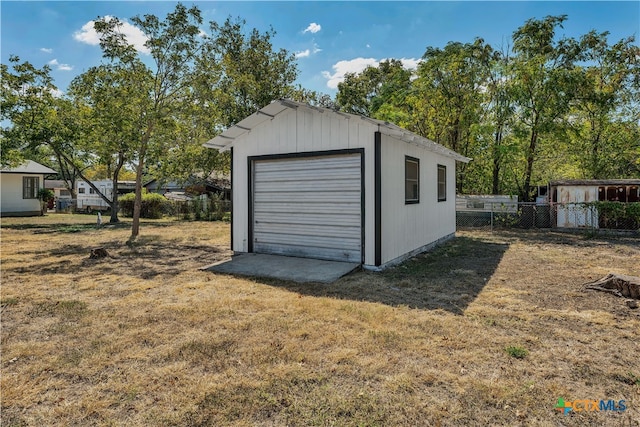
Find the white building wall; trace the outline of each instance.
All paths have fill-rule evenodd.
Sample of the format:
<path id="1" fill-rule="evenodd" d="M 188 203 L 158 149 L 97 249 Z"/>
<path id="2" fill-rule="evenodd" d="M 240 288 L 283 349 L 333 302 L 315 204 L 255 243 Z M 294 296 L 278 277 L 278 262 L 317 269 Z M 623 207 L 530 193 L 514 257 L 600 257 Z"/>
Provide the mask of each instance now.
<path id="1" fill-rule="evenodd" d="M 365 264 L 374 264 L 374 194 L 374 153 L 373 146 L 374 136 L 377 126 L 362 119 L 350 119 L 332 112 L 319 113 L 305 108 L 288 110 L 265 122 L 235 140 L 233 144 L 233 250 L 237 252 L 248 252 L 248 198 L 247 194 L 249 173 L 247 157 L 252 156 L 365 148 L 365 168 L 364 187 L 369 190 L 365 192 Z"/>
<path id="2" fill-rule="evenodd" d="M 455 216 L 455 160 L 424 149 L 414 144 L 410 144 L 383 135 L 381 143 L 382 169 L 381 173 L 382 216 L 381 223 L 382 231 L 381 248 L 383 265 L 438 240 L 449 236 L 456 231 Z M 405 155 L 419 159 L 419 204 L 405 204 Z M 437 164 L 446 166 L 447 186 L 447 200 L 438 202 L 437 193 Z"/>
<path id="3" fill-rule="evenodd" d="M 39 188 L 43 187 L 43 175 L 24 174 L 16 173 L 2 173 L 0 176 L 1 183 L 0 196 L 0 209 L 3 214 L 19 213 L 26 214 L 40 214 L 40 203 L 39 199 L 23 199 L 23 177 L 27 176 L 32 177 L 37 176 L 39 179 Z"/>
<path id="4" fill-rule="evenodd" d="M 598 218 L 596 210 L 585 208 L 584 203 L 593 202 L 598 200 L 598 186 L 557 186 L 557 226 L 567 228 L 598 227 Z"/>

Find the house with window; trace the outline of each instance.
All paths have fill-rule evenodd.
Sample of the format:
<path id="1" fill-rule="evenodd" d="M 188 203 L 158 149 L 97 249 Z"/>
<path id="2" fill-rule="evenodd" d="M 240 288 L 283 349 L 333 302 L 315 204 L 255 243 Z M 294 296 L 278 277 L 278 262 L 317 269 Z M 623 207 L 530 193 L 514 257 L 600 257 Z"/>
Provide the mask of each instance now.
<path id="1" fill-rule="evenodd" d="M 231 153 L 231 187 L 232 211 L 231 246 L 235 253 L 264 253 L 352 262 L 357 262 L 369 269 L 378 270 L 406 259 L 454 236 L 456 228 L 455 195 L 456 162 L 466 162 L 470 159 L 409 131 L 387 122 L 286 100 L 273 102 L 210 140 L 204 146 Z"/>
<path id="2" fill-rule="evenodd" d="M 12 168 L 4 168 L 0 170 L 0 216 L 4 217 L 13 216 L 30 216 L 41 215 L 41 206 L 39 198 L 39 193 L 40 189 L 44 188 L 44 182 L 45 176 L 57 174 L 57 172 L 45 166 L 33 161 L 29 160 L 19 166 Z"/>

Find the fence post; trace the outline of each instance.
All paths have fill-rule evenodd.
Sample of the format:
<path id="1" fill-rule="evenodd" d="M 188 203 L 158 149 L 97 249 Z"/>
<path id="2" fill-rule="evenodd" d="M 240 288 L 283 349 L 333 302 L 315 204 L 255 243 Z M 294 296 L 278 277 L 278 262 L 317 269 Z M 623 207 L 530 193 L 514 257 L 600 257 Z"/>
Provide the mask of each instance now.
<path id="1" fill-rule="evenodd" d="M 491 217 L 490 228 L 491 232 L 493 232 L 493 228 L 494 210 L 494 203 L 491 203 Z"/>

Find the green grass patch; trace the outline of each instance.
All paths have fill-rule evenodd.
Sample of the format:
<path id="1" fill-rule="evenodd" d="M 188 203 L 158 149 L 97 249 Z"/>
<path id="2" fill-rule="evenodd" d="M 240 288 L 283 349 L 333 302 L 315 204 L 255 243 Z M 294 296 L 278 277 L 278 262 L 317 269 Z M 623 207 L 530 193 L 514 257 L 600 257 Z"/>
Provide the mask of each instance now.
<path id="1" fill-rule="evenodd" d="M 528 355 L 528 351 L 524 348 L 519 346 L 509 346 L 505 348 L 505 350 L 511 357 L 518 359 L 523 359 Z"/>

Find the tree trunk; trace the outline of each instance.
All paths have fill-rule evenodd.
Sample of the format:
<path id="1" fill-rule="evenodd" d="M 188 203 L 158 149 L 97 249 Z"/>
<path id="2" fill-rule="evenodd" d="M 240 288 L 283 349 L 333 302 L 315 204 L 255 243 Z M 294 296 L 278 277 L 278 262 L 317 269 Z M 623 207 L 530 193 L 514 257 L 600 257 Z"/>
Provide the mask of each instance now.
<path id="1" fill-rule="evenodd" d="M 142 187 L 142 179 L 144 164 L 144 160 L 146 153 L 146 148 L 147 142 L 143 140 L 139 156 L 139 160 L 136 171 L 136 177 L 135 194 L 132 227 L 129 242 L 133 242 L 139 234 L 141 209 Z"/>
<path id="2" fill-rule="evenodd" d="M 523 189 L 522 200 L 525 202 L 531 202 L 530 193 L 530 185 L 533 168 L 533 163 L 534 165 L 536 147 L 537 143 L 538 133 L 534 125 L 531 133 L 530 144 L 527 153 L 527 162 L 525 174 L 525 179 Z"/>
<path id="3" fill-rule="evenodd" d="M 492 186 L 492 194 L 496 195 L 500 194 L 499 177 L 500 170 L 501 166 L 501 156 L 499 148 L 501 144 L 502 138 L 502 131 L 501 126 L 496 130 L 493 151 L 493 163 Z"/>
<path id="4" fill-rule="evenodd" d="M 584 284 L 585 289 L 602 291 L 611 293 L 618 296 L 636 299 L 640 299 L 640 277 L 629 276 L 625 275 L 611 274 L 611 273 L 603 278 L 595 281 Z"/>

